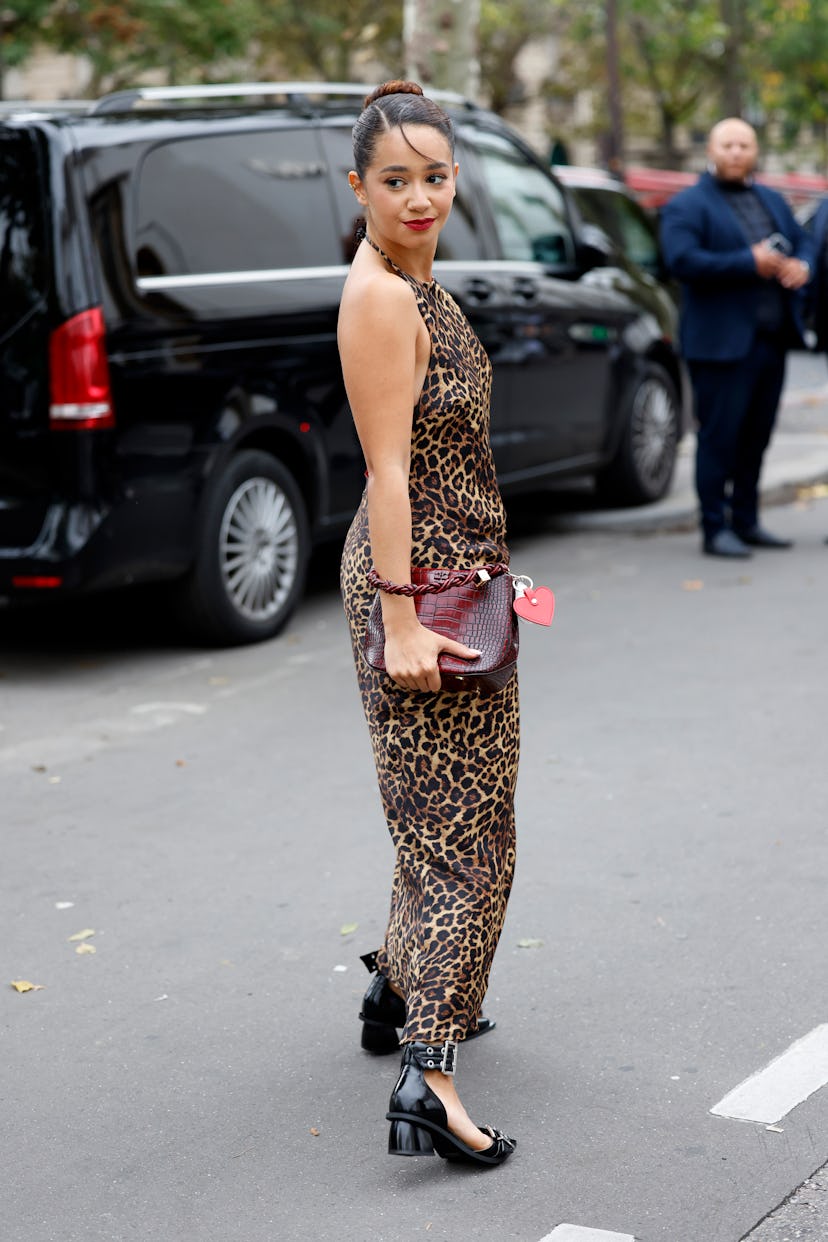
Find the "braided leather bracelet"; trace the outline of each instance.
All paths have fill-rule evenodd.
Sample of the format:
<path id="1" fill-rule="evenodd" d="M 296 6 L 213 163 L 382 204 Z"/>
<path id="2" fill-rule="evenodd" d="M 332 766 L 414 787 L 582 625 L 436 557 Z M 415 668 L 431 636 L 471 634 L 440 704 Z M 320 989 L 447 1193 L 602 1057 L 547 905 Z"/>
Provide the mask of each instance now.
<path id="1" fill-rule="evenodd" d="M 453 587 L 471 584 L 477 578 L 483 582 L 507 572 L 509 566 L 505 563 L 496 563 L 463 571 L 445 571 L 446 575 L 445 580 L 439 583 L 405 584 L 396 584 L 381 578 L 373 567 L 368 574 L 369 585 L 383 593 L 410 597 L 442 592 Z"/>

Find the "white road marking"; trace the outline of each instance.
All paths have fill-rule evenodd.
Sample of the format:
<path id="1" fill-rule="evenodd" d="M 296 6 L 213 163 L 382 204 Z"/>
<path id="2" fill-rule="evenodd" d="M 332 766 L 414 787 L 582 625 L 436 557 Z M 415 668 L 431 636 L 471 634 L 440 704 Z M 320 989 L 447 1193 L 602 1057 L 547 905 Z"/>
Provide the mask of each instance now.
<path id="1" fill-rule="evenodd" d="M 822 1024 L 793 1044 L 764 1068 L 741 1083 L 710 1110 L 712 1114 L 726 1118 L 768 1124 L 776 1123 L 795 1107 L 828 1083 L 828 1024 Z"/>
<path id="2" fill-rule="evenodd" d="M 131 712 L 138 715 L 147 714 L 159 715 L 165 720 L 171 714 L 176 715 L 180 714 L 201 715 L 208 711 L 208 707 L 203 704 L 187 702 L 155 701 L 135 705 L 130 708 Z"/>
<path id="3" fill-rule="evenodd" d="M 540 1242 L 635 1242 L 634 1235 L 612 1232 L 565 1223 L 559 1225 L 549 1234 Z"/>

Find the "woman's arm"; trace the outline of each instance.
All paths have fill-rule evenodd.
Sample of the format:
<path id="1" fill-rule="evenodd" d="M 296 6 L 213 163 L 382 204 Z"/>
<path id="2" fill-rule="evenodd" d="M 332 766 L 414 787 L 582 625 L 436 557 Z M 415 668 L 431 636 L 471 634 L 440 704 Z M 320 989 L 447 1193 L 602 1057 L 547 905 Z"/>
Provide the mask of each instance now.
<path id="1" fill-rule="evenodd" d="M 381 578 L 402 584 L 411 580 L 411 511 L 409 495 L 409 473 L 413 413 L 428 365 L 430 341 L 411 289 L 398 277 L 381 273 L 362 273 L 346 285 L 340 312 L 338 335 L 345 387 L 368 470 L 367 499 L 373 563 Z M 419 625 L 411 597 L 382 595 L 383 619 L 386 636 L 385 660 L 388 673 L 397 683 L 411 689 L 438 690 L 441 683 L 436 659 L 442 649 L 472 658 L 472 649 L 443 638 Z"/>

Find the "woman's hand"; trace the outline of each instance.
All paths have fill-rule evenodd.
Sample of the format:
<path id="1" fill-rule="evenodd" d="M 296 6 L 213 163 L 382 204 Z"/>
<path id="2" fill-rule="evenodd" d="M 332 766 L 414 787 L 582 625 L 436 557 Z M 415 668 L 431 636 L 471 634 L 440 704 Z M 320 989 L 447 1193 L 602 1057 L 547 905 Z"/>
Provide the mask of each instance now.
<path id="1" fill-rule="evenodd" d="M 427 692 L 438 692 L 442 684 L 437 660 L 440 653 L 444 651 L 464 659 L 472 660 L 478 657 L 482 652 L 431 631 L 418 623 L 392 635 L 386 635 L 385 654 L 386 669 L 390 677 L 402 688 Z"/>

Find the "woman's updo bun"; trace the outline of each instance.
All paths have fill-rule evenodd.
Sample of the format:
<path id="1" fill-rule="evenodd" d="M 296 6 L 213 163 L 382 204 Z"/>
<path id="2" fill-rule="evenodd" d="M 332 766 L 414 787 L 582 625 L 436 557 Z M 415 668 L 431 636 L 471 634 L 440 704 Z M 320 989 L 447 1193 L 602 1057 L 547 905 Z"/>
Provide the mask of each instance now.
<path id="1" fill-rule="evenodd" d="M 405 134 L 404 125 L 429 126 L 441 134 L 449 144 L 453 161 L 455 144 L 454 128 L 446 112 L 434 101 L 425 96 L 422 87 L 416 82 L 405 80 L 392 80 L 381 84 L 366 96 L 363 110 L 352 130 L 354 163 L 358 175 L 362 179 L 373 158 L 377 141 L 380 135 L 398 127 Z"/>
<path id="2" fill-rule="evenodd" d="M 379 99 L 389 95 L 398 94 L 409 94 L 424 97 L 423 88 L 418 83 L 408 80 L 392 80 L 381 84 L 366 96 L 362 107 L 366 108 Z"/>

